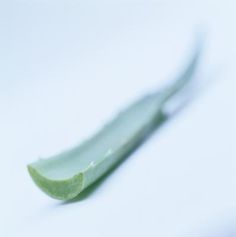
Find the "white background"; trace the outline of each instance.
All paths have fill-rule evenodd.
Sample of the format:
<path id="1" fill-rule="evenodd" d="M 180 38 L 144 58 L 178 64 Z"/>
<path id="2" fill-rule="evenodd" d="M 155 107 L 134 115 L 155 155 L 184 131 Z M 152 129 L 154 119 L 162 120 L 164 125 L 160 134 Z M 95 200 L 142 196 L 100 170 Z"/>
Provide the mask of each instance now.
<path id="1" fill-rule="evenodd" d="M 86 236 L 117 237 L 123 236 L 202 237 L 231 237 L 236 235 L 234 229 L 236 218 L 236 105 L 236 75 L 235 60 L 236 56 L 235 1 L 192 1 L 147 1 L 141 0 L 123 1 L 63 1 L 25 0 L 12 2 L 2 0 L 0 4 L 0 185 L 0 235 L 5 237 L 28 236 Z M 166 82 L 179 72 L 192 48 L 194 35 L 201 28 L 208 35 L 199 75 L 202 81 L 214 78 L 210 86 L 182 111 L 174 117 L 106 179 L 76 202 L 65 203 L 49 198 L 34 185 L 27 172 L 26 165 L 40 157 L 46 157 L 79 143 L 103 124 L 118 111 L 135 98 L 158 87 L 161 83 Z"/>

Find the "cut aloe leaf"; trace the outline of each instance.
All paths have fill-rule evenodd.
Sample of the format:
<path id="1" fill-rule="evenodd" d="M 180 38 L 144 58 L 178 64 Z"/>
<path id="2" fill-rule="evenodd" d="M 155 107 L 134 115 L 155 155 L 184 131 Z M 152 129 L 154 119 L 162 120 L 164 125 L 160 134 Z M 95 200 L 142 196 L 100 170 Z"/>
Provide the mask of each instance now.
<path id="1" fill-rule="evenodd" d="M 109 171 L 129 154 L 163 121 L 164 115 L 163 110 L 169 99 L 180 91 L 193 76 L 196 68 L 201 50 L 198 44 L 195 51 L 192 59 L 183 74 L 171 85 L 155 93 L 153 93 L 142 98 L 117 115 L 113 120 L 104 127 L 96 134 L 88 140 L 76 147 L 47 159 L 41 159 L 28 165 L 28 170 L 32 178 L 38 187 L 51 197 L 62 200 L 69 200 L 74 198 L 85 189 Z"/>

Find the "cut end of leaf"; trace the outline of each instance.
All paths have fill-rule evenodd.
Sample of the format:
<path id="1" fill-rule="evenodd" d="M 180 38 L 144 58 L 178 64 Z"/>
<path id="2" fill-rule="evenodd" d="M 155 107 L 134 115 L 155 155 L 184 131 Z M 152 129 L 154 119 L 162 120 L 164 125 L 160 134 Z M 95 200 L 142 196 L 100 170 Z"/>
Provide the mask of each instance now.
<path id="1" fill-rule="evenodd" d="M 51 197 L 60 200 L 70 200 L 76 197 L 83 189 L 83 174 L 81 173 L 72 177 L 68 179 L 60 180 L 54 180 L 40 173 L 33 165 L 34 164 L 31 164 L 27 166 L 27 168 L 29 173 L 36 185 L 44 192 Z"/>

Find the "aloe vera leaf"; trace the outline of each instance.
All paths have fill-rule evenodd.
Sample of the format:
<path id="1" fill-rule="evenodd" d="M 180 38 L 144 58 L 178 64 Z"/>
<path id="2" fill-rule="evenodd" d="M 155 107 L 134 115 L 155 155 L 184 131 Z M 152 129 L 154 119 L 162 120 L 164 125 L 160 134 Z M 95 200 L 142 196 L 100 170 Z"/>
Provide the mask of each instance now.
<path id="1" fill-rule="evenodd" d="M 28 170 L 33 180 L 40 189 L 53 198 L 63 200 L 69 200 L 74 198 L 85 189 L 114 167 L 140 144 L 163 120 L 165 116 L 163 112 L 163 108 L 170 98 L 179 92 L 184 87 L 186 83 L 192 79 L 198 63 L 201 47 L 196 47 L 193 57 L 183 74 L 169 86 L 159 91 L 146 96 L 142 98 L 117 115 L 112 121 L 105 126 L 96 134 L 88 140 L 78 146 L 47 159 L 41 159 L 28 165 Z"/>

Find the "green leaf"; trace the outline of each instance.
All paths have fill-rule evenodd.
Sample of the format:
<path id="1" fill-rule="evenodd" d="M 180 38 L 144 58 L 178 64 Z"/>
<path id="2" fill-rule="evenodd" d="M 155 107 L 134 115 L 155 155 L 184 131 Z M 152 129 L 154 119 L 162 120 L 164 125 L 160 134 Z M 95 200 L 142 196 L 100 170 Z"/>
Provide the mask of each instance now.
<path id="1" fill-rule="evenodd" d="M 113 168 L 126 157 L 136 148 L 141 144 L 143 140 L 161 124 L 165 118 L 163 111 L 165 104 L 177 93 L 192 79 L 198 62 L 201 49 L 198 44 L 195 51 L 192 59 L 183 74 L 169 86 L 155 93 L 153 93 L 142 98 L 117 115 L 113 120 L 104 127 L 96 134 L 88 140 L 76 147 L 47 159 L 41 159 L 28 165 L 28 170 L 32 178 L 39 188 L 51 197 L 62 200 L 69 200 L 74 198 L 89 186 Z"/>

